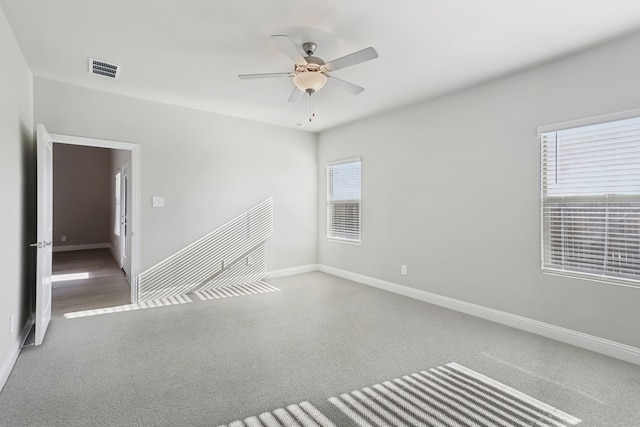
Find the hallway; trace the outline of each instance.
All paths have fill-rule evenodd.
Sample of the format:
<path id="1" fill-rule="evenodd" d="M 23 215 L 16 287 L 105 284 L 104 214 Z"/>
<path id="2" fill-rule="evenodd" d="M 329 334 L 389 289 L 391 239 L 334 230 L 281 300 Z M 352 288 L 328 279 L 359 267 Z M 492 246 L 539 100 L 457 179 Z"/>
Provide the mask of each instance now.
<path id="1" fill-rule="evenodd" d="M 53 253 L 53 262 L 52 315 L 55 316 L 70 312 L 128 304 L 131 302 L 130 286 L 121 269 L 108 249 L 93 249 L 93 250 L 58 252 Z"/>

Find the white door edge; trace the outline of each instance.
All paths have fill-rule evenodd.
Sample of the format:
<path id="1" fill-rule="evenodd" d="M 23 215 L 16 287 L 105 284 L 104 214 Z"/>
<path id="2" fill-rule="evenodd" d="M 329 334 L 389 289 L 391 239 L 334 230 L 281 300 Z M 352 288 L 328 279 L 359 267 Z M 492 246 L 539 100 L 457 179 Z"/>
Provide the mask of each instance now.
<path id="1" fill-rule="evenodd" d="M 52 293 L 52 274 L 53 194 L 53 141 L 43 124 L 37 124 L 37 138 L 36 142 L 37 150 L 37 165 L 36 169 L 37 179 L 37 242 L 32 244 L 37 252 L 36 259 L 36 273 L 35 292 L 36 296 L 35 315 L 35 345 L 42 345 L 51 317 Z"/>

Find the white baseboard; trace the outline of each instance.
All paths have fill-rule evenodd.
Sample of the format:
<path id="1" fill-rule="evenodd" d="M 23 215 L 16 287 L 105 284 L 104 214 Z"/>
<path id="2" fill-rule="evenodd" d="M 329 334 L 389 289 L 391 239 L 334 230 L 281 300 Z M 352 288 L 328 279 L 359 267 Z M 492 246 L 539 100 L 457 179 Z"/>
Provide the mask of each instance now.
<path id="1" fill-rule="evenodd" d="M 96 244 L 92 244 L 72 245 L 58 246 L 54 246 L 52 250 L 54 252 L 75 251 L 80 250 L 103 249 L 110 249 L 111 246 L 110 243 L 98 243 Z"/>
<path id="2" fill-rule="evenodd" d="M 320 266 L 317 264 L 310 264 L 312 265 L 307 265 L 289 268 L 271 271 L 268 272 L 266 279 L 271 279 L 290 276 L 292 275 L 301 274 L 309 272 L 316 271 L 320 270 Z"/>
<path id="3" fill-rule="evenodd" d="M 0 392 L 5 384 L 16 362 L 20 352 L 20 347 L 16 345 L 11 351 L 7 358 L 5 360 L 0 367 Z"/>
<path id="4" fill-rule="evenodd" d="M 115 247 L 111 244 L 109 244 L 109 249 L 114 259 L 117 263 L 119 267 L 121 267 L 120 262 L 120 258 L 119 253 L 116 253 L 116 251 Z"/>
<path id="5" fill-rule="evenodd" d="M 613 341 L 539 321 L 447 297 L 442 296 L 402 285 L 319 264 L 318 269 L 323 272 L 394 293 L 423 301 L 477 317 L 550 338 L 562 342 L 632 363 L 640 366 L 640 349 Z"/>
<path id="6" fill-rule="evenodd" d="M 12 348 L 9 356 L 4 360 L 0 366 L 0 390 L 1 392 L 7 381 L 9 376 L 13 369 L 20 353 L 22 346 L 26 340 L 28 334 L 31 329 L 32 324 L 30 321 L 25 324 L 18 337 L 18 341 L 13 349 Z"/>

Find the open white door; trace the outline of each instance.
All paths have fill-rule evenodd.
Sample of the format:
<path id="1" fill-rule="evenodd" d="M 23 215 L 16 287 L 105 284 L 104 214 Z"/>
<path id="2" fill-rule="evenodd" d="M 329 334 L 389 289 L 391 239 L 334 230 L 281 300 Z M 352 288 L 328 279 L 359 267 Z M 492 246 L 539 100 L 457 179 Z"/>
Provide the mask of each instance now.
<path id="1" fill-rule="evenodd" d="M 52 172 L 53 164 L 53 140 L 42 124 L 37 124 L 37 242 L 31 246 L 37 246 L 36 289 L 35 328 L 35 345 L 41 345 L 51 318 L 51 304 L 52 298 L 51 291 L 52 261 L 52 212 L 53 188 L 52 184 L 53 178 Z"/>
<path id="2" fill-rule="evenodd" d="M 121 267 L 129 281 L 130 276 L 130 268 L 129 247 L 130 243 L 129 216 L 130 190 L 129 192 L 129 178 L 128 163 L 125 162 L 121 167 L 121 183 L 122 187 L 120 192 L 121 196 L 121 225 L 120 234 L 121 242 L 120 246 L 121 256 Z"/>

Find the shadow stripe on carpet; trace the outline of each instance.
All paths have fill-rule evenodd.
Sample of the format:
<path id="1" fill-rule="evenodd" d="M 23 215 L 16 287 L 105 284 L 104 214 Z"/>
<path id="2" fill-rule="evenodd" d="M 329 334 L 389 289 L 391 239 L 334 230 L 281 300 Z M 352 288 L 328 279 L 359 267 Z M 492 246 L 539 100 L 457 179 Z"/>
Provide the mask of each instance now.
<path id="1" fill-rule="evenodd" d="M 69 319 L 123 312 L 181 304 L 191 303 L 194 301 L 187 295 L 179 295 L 177 296 L 170 296 L 140 303 L 72 312 L 65 313 L 64 317 Z M 266 293 L 279 291 L 281 290 L 263 281 L 248 282 L 250 283 L 228 285 L 222 286 L 207 290 L 198 291 L 193 293 L 202 301 Z"/>
<path id="2" fill-rule="evenodd" d="M 421 427 L 425 426 L 454 427 L 462 425 L 477 427 L 549 426 L 560 427 L 579 424 L 581 420 L 575 417 L 488 377 L 456 363 L 450 363 L 443 366 L 398 378 L 328 399 L 335 406 L 339 409 L 359 427 L 403 427 Z"/>
<path id="3" fill-rule="evenodd" d="M 279 408 L 271 412 L 266 412 L 259 415 L 246 418 L 242 420 L 233 421 L 227 425 L 222 425 L 217 427 L 337 427 L 330 420 L 311 404 L 305 401 L 297 405 L 293 404 L 286 407 L 286 409 Z"/>
<path id="4" fill-rule="evenodd" d="M 182 304 L 193 303 L 192 299 L 187 295 L 183 295 L 179 296 L 174 296 L 133 304 L 87 310 L 65 313 L 64 317 L 68 319 L 80 318 L 84 317 L 116 313 L 131 311 L 161 307 Z"/>
<path id="5" fill-rule="evenodd" d="M 241 284 L 226 285 L 206 290 L 196 291 L 194 294 L 199 297 L 202 301 L 218 299 L 241 296 L 279 291 L 281 290 L 263 281 L 258 281 Z"/>

